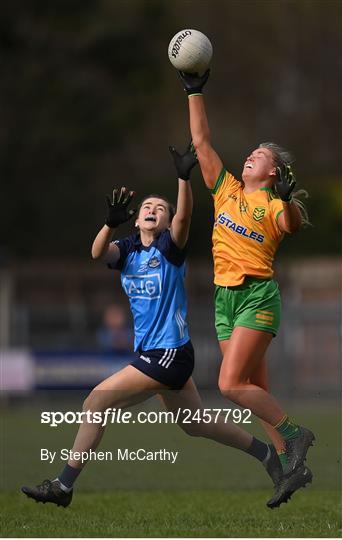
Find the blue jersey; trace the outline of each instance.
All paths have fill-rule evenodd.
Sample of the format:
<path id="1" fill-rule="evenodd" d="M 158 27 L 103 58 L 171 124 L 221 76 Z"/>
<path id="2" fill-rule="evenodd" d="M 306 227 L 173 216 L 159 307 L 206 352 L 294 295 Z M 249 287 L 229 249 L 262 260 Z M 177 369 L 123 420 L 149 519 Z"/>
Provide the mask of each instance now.
<path id="1" fill-rule="evenodd" d="M 184 282 L 185 272 L 185 250 L 177 247 L 171 238 L 170 231 L 166 230 L 159 235 L 148 247 L 143 247 L 139 233 L 114 242 L 120 249 L 120 258 L 116 264 L 107 266 L 121 271 L 121 280 L 122 286 L 129 299 L 134 321 L 134 349 L 144 351 L 161 348 L 165 349 L 178 348 L 189 341 L 188 326 L 186 322 L 187 304 Z"/>

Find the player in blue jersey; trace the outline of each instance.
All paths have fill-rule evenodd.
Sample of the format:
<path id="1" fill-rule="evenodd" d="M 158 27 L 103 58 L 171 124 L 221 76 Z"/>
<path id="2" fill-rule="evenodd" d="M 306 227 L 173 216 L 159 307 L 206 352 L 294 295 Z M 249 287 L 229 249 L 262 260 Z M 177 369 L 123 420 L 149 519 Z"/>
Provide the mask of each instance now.
<path id="1" fill-rule="evenodd" d="M 109 408 L 123 408 L 143 401 L 156 394 L 160 396 L 166 408 L 171 411 L 183 410 L 202 411 L 202 403 L 191 376 L 194 364 L 194 352 L 189 336 L 186 318 L 187 304 L 184 286 L 185 264 L 185 249 L 188 238 L 192 211 L 192 194 L 189 180 L 190 172 L 198 161 L 191 145 L 183 155 L 178 154 L 174 147 L 170 147 L 178 174 L 178 197 L 176 210 L 163 196 L 151 195 L 141 201 L 135 223 L 138 232 L 125 238 L 113 241 L 114 234 L 118 226 L 127 221 L 135 214 L 135 210 L 127 210 L 134 193 L 123 188 L 114 190 L 112 199 L 107 198 L 108 212 L 106 221 L 96 237 L 92 247 L 92 255 L 94 259 L 104 258 L 110 268 L 120 271 L 122 286 L 129 299 L 134 321 L 136 359 L 132 363 L 99 384 L 84 401 L 83 411 L 102 412 Z M 35 487 L 22 487 L 24 493 L 39 502 L 50 502 L 66 507 L 71 503 L 74 483 L 85 464 L 81 459 L 76 459 L 75 455 L 95 449 L 98 445 L 105 429 L 101 424 L 85 421 L 80 426 L 72 449 L 73 457 L 54 481 L 47 480 Z M 281 465 L 274 447 L 260 441 L 233 423 L 225 423 L 223 418 L 190 423 L 185 423 L 180 415 L 179 424 L 188 434 L 212 439 L 222 444 L 243 450 L 261 461 L 275 484 L 281 476 Z M 289 478 L 284 490 L 284 501 L 287 494 L 296 490 L 295 479 Z"/>

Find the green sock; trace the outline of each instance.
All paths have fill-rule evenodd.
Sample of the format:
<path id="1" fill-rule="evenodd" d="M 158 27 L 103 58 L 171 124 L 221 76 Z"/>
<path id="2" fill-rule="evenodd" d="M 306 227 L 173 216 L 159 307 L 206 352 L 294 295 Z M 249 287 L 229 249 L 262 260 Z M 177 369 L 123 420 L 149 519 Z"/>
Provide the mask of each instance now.
<path id="1" fill-rule="evenodd" d="M 278 453 L 278 455 L 283 471 L 285 470 L 287 463 L 287 457 L 285 452 L 283 451 L 282 451 Z"/>
<path id="2" fill-rule="evenodd" d="M 283 439 L 288 440 L 294 438 L 298 436 L 298 432 L 299 426 L 294 423 L 290 420 L 288 415 L 287 415 L 275 426 L 274 426 L 277 431 L 283 438 Z"/>

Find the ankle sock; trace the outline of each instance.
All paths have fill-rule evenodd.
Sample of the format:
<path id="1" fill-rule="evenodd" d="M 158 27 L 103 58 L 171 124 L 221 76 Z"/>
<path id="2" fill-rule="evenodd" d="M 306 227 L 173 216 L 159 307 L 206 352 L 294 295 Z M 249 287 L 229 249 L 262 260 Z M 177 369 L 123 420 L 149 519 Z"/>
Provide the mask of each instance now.
<path id="1" fill-rule="evenodd" d="M 285 452 L 286 451 L 279 451 L 281 452 L 276 452 L 278 453 L 278 457 L 279 459 L 283 470 L 285 470 L 287 463 L 287 456 Z"/>
<path id="2" fill-rule="evenodd" d="M 82 469 L 80 468 L 77 469 L 67 464 L 60 475 L 58 477 L 58 481 L 59 481 L 61 485 L 61 489 L 65 491 L 71 490 L 75 481 L 80 473 L 81 473 Z"/>
<path id="3" fill-rule="evenodd" d="M 250 447 L 245 451 L 249 454 L 253 456 L 259 460 L 259 461 L 264 462 L 270 454 L 270 450 L 268 444 L 265 443 L 261 441 L 254 437 L 253 438 Z"/>
<path id="4" fill-rule="evenodd" d="M 278 424 L 277 423 L 274 427 L 277 431 L 283 438 L 283 439 L 288 440 L 297 437 L 299 429 L 299 426 L 292 421 L 290 419 L 288 415 L 285 415 Z"/>

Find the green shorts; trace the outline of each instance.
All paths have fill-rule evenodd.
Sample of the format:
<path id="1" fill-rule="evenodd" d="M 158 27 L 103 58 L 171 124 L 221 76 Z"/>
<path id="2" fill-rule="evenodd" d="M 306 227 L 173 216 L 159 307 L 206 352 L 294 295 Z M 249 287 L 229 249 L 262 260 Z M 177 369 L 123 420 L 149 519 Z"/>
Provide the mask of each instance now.
<path id="1" fill-rule="evenodd" d="M 275 337 L 278 331 L 280 323 L 281 301 L 278 284 L 273 279 L 267 280 L 247 277 L 242 285 L 231 287 L 216 286 L 215 293 L 215 323 L 217 335 L 219 340 L 225 340 L 230 338 L 234 328 L 240 326 L 272 333 Z"/>

